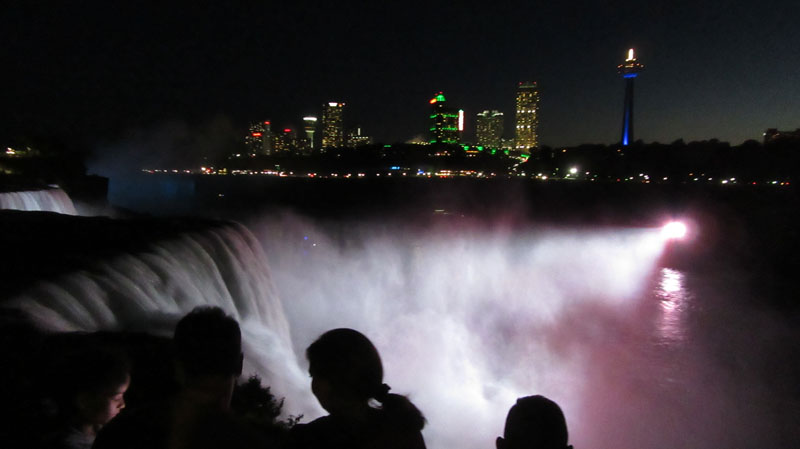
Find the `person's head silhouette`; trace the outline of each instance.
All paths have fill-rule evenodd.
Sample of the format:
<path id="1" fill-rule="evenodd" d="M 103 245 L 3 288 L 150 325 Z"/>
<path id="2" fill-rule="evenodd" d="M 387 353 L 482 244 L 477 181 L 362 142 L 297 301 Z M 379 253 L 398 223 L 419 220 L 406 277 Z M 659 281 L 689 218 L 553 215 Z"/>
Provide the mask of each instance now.
<path id="1" fill-rule="evenodd" d="M 234 385 L 242 370 L 243 355 L 241 348 L 241 332 L 238 323 L 217 307 L 198 307 L 181 319 L 176 327 L 173 340 L 178 380 L 185 392 L 195 393 L 196 398 L 203 402 L 214 403 L 226 409 L 230 406 L 230 401 Z"/>
<path id="2" fill-rule="evenodd" d="M 572 448 L 568 444 L 568 436 L 567 427 L 564 415 L 560 407 L 554 402 L 542 396 L 537 395 L 519 398 L 514 406 L 509 410 L 505 424 L 504 437 L 498 437 L 496 441 L 496 449 L 559 449 Z"/>
<path id="3" fill-rule="evenodd" d="M 381 410 L 390 419 L 406 427 L 418 430 L 423 428 L 425 420 L 420 411 L 404 396 L 389 393 L 390 387 L 383 383 L 383 368 L 380 356 L 376 348 L 368 338 L 356 330 L 344 328 L 327 331 L 307 348 L 306 352 L 309 363 L 309 372 L 312 377 L 312 391 L 324 409 L 332 415 L 353 416 L 370 409 L 369 402 L 372 398 L 382 404 Z"/>
<path id="4" fill-rule="evenodd" d="M 330 413 L 335 413 L 337 408 L 354 402 L 365 403 L 371 398 L 384 396 L 383 373 L 382 363 L 377 350 L 367 337 L 355 330 L 342 328 L 326 332 L 307 348 L 306 354 L 309 361 L 309 372 L 312 377 L 312 390 L 322 406 Z"/>

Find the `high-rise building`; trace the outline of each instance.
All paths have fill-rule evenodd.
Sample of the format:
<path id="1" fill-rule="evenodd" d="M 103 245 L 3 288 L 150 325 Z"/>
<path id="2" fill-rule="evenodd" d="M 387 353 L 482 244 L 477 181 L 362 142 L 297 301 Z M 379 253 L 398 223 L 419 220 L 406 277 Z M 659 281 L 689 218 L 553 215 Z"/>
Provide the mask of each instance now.
<path id="1" fill-rule="evenodd" d="M 477 145 L 489 148 L 501 148 L 502 144 L 501 142 L 504 124 L 504 113 L 494 110 L 486 110 L 477 114 L 477 121 L 476 135 Z"/>
<path id="2" fill-rule="evenodd" d="M 317 123 L 317 117 L 309 116 L 307 117 L 303 117 L 304 128 L 309 144 L 310 148 L 313 149 L 314 147 L 314 134 L 316 129 Z"/>
<path id="3" fill-rule="evenodd" d="M 538 119 L 539 97 L 538 87 L 536 82 L 520 82 L 517 90 L 516 103 L 515 147 L 515 150 L 523 152 L 531 151 L 538 146 Z"/>
<path id="4" fill-rule="evenodd" d="M 627 58 L 623 63 L 618 66 L 618 73 L 622 75 L 626 82 L 625 99 L 623 117 L 621 142 L 624 147 L 633 142 L 634 138 L 633 125 L 633 108 L 634 80 L 644 68 L 643 64 L 638 63 L 634 55 L 634 49 L 630 48 L 628 52 Z"/>
<path id="5" fill-rule="evenodd" d="M 251 155 L 268 155 L 272 154 L 272 139 L 271 124 L 269 120 L 250 123 L 249 132 L 245 139 L 246 144 Z"/>
<path id="6" fill-rule="evenodd" d="M 460 142 L 461 131 L 463 131 L 463 110 L 457 110 L 448 106 L 445 97 L 441 91 L 436 96 L 429 101 L 432 109 L 430 116 L 431 124 L 429 129 L 431 133 L 430 143 L 439 143 L 456 144 Z"/>
<path id="7" fill-rule="evenodd" d="M 297 137 L 294 142 L 295 143 L 294 150 L 295 154 L 302 155 L 308 155 L 312 153 L 311 145 L 311 141 L 306 137 Z"/>
<path id="8" fill-rule="evenodd" d="M 290 128 L 284 128 L 283 130 L 275 134 L 273 141 L 274 149 L 275 153 L 280 153 L 293 152 L 296 148 L 296 140 L 297 136 L 295 131 Z"/>
<path id="9" fill-rule="evenodd" d="M 361 127 L 357 127 L 348 132 L 347 143 L 347 147 L 355 148 L 364 145 L 368 145 L 372 143 L 372 139 L 370 136 L 362 135 L 361 131 Z"/>
<path id="10" fill-rule="evenodd" d="M 346 103 L 332 102 L 323 105 L 322 130 L 322 147 L 340 147 L 344 146 L 345 140 L 343 117 L 343 109 Z"/>

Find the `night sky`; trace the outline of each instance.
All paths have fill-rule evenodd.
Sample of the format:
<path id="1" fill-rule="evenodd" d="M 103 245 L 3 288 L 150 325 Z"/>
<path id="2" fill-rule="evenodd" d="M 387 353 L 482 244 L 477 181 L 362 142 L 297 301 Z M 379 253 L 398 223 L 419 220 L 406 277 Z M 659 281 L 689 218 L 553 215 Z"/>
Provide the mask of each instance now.
<path id="1" fill-rule="evenodd" d="M 427 130 L 428 99 L 442 90 L 452 105 L 466 110 L 468 139 L 474 134 L 474 114 L 488 108 L 506 112 L 506 130 L 512 131 L 515 88 L 520 80 L 537 80 L 541 96 L 540 143 L 555 146 L 618 141 L 625 85 L 615 70 L 631 46 L 647 69 L 636 81 L 636 138 L 663 143 L 716 138 L 738 144 L 747 139 L 759 139 L 766 128 L 794 129 L 800 127 L 800 7 L 796 1 L 618 1 L 598 2 L 430 2 L 425 6 L 376 2 L 285 3 L 250 2 L 246 5 L 160 2 L 151 6 L 125 2 L 15 2 L 5 7 L 0 22 L 3 92 L 0 137 L 9 141 L 24 136 L 43 136 L 97 147 L 174 124 L 203 133 L 212 128 L 239 135 L 251 120 L 270 119 L 280 127 L 297 127 L 303 114 L 321 115 L 321 104 L 330 101 L 346 101 L 346 122 L 382 142 L 405 141 Z"/>

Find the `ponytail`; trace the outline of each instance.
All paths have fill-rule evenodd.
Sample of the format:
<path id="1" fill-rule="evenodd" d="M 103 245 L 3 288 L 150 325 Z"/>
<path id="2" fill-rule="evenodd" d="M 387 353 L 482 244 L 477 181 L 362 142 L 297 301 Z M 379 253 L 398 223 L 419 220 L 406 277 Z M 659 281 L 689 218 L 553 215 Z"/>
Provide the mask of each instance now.
<path id="1" fill-rule="evenodd" d="M 418 431 L 422 430 L 425 425 L 426 420 L 421 411 L 405 396 L 393 393 L 389 393 L 390 387 L 386 384 L 382 384 L 372 397 L 382 404 L 381 410 L 384 412 L 387 419 L 403 427 Z"/>

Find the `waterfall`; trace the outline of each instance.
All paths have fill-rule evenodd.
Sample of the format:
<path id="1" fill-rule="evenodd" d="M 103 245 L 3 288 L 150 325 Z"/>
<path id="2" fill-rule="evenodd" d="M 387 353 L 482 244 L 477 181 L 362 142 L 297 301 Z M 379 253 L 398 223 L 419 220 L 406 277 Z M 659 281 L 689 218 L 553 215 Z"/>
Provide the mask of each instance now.
<path id="1" fill-rule="evenodd" d="M 72 215 L 78 215 L 70 197 L 62 190 L 58 188 L 51 188 L 42 190 L 11 192 L 4 192 L 0 193 L 0 209 L 7 209 L 27 211 L 46 211 Z"/>
<path id="2" fill-rule="evenodd" d="M 309 401 L 306 384 L 299 385 L 297 380 L 307 377 L 297 369 L 296 357 L 290 341 L 289 326 L 272 280 L 266 257 L 259 243 L 245 226 L 234 223 L 227 223 L 199 231 L 183 233 L 171 238 L 153 242 L 136 252 L 125 252 L 104 260 L 99 260 L 89 267 L 38 282 L 10 300 L 10 304 L 22 310 L 42 328 L 54 331 L 141 331 L 170 337 L 178 320 L 195 307 L 204 305 L 219 306 L 238 321 L 241 325 L 245 358 L 244 374 L 259 373 L 278 395 L 287 396 L 287 406 L 296 397 Z"/>

